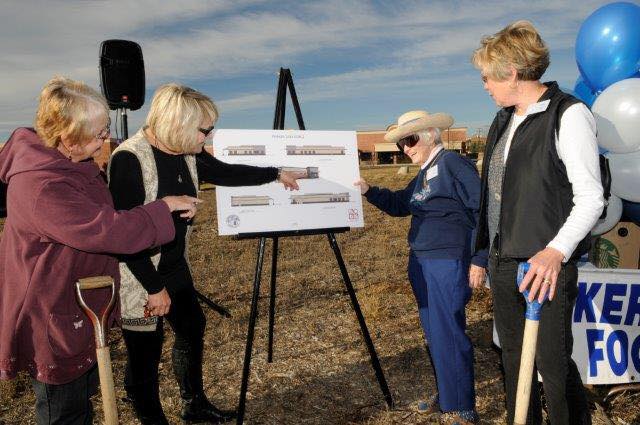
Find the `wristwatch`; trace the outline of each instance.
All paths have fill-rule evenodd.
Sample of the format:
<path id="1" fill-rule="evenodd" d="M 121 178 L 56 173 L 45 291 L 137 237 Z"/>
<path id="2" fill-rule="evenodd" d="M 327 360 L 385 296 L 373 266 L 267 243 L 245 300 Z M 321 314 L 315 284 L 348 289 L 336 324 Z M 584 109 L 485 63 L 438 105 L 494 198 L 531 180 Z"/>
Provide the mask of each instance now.
<path id="1" fill-rule="evenodd" d="M 277 173 L 277 180 L 279 181 L 281 177 L 283 169 L 281 168 L 283 167 L 277 167 L 278 172 Z"/>

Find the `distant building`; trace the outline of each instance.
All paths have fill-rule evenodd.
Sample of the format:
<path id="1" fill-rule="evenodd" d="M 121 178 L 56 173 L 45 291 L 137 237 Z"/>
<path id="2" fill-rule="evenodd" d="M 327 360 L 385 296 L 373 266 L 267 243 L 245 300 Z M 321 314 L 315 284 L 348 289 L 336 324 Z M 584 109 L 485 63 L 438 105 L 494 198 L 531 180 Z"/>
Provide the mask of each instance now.
<path id="1" fill-rule="evenodd" d="M 365 162 L 369 161 L 373 164 L 393 164 L 405 162 L 410 162 L 400 151 L 395 143 L 388 143 L 384 141 L 384 136 L 390 127 L 386 130 L 362 131 L 357 131 L 357 142 L 360 160 Z M 468 138 L 467 133 L 468 127 L 452 127 L 442 132 L 441 137 L 445 149 L 454 150 L 464 153 L 466 152 L 466 142 Z"/>
<path id="2" fill-rule="evenodd" d="M 474 152 L 478 153 L 483 152 L 486 144 L 486 136 L 478 135 L 477 134 L 472 136 L 468 139 L 466 144 L 466 148 L 468 152 Z"/>
<path id="3" fill-rule="evenodd" d="M 103 143 L 98 156 L 94 158 L 94 160 L 101 170 L 106 172 L 108 163 L 113 152 L 117 148 L 118 144 L 116 139 L 112 138 Z"/>

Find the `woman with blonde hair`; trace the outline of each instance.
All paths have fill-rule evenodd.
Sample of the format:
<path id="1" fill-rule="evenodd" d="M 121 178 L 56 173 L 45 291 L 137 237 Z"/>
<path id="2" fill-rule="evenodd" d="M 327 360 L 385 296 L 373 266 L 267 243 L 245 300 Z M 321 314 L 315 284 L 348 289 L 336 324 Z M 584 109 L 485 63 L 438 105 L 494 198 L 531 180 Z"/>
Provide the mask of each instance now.
<path id="1" fill-rule="evenodd" d="M 162 317 L 166 316 L 175 334 L 172 356 L 173 370 L 179 385 L 183 405 L 181 417 L 188 422 L 224 422 L 235 417 L 235 411 L 220 410 L 208 401 L 203 389 L 202 368 L 203 342 L 206 320 L 197 299 L 187 255 L 191 221 L 175 216 L 176 237 L 156 250 L 147 250 L 122 259 L 121 268 L 123 283 L 121 293 L 123 334 L 128 353 L 125 387 L 138 417 L 143 424 L 167 424 L 158 395 L 158 371 L 163 339 Z M 145 126 L 140 131 L 117 148 L 109 165 L 109 183 L 116 205 L 124 209 L 142 205 L 168 194 L 183 194 L 195 196 L 200 181 L 227 186 L 259 185 L 277 180 L 290 189 L 298 189 L 296 179 L 289 173 L 273 167 L 257 167 L 225 164 L 202 149 L 218 118 L 217 108 L 207 96 L 190 88 L 176 84 L 167 84 L 158 88 L 153 98 Z"/>
<path id="2" fill-rule="evenodd" d="M 8 184 L 7 215 L 0 243 L 0 379 L 13 379 L 21 369 L 30 372 L 36 397 L 35 421 L 39 424 L 92 424 L 92 407 L 89 397 L 97 390 L 96 352 L 92 326 L 76 301 L 75 282 L 82 278 L 100 275 L 112 276 L 118 288 L 120 280 L 117 260 L 109 254 L 127 254 L 168 242 L 175 236 L 171 211 L 184 210 L 183 217 L 190 218 L 195 214 L 195 198 L 171 196 L 127 211 L 115 211 L 108 187 L 93 160 L 110 134 L 108 108 L 105 99 L 84 83 L 64 78 L 54 78 L 47 83 L 41 93 L 34 128 L 17 128 L 0 153 L 0 180 Z M 109 301 L 110 293 L 106 290 L 93 290 L 84 295 L 85 302 L 97 312 Z M 112 327 L 120 310 L 114 309 L 107 323 Z"/>
<path id="3" fill-rule="evenodd" d="M 577 259 L 588 249 L 589 235 L 603 208 L 603 192 L 600 180 L 595 121 L 589 109 L 574 97 L 561 91 L 555 82 L 541 83 L 540 79 L 549 65 L 549 50 L 530 21 L 516 21 L 494 35 L 482 39 L 480 47 L 473 53 L 472 62 L 480 71 L 485 89 L 502 109 L 497 113 L 488 134 L 483 166 L 480 214 L 477 232 L 476 250 L 490 248 L 488 268 L 494 305 L 494 319 L 501 346 L 505 377 L 507 421 L 513 424 L 517 383 L 526 305 L 521 292 L 529 290 L 529 300 L 549 298 L 542 307 L 535 365 L 542 379 L 551 424 L 589 424 L 591 419 L 579 373 L 572 359 L 572 313 L 577 295 Z M 536 372 L 534 375 L 527 423 L 541 423 L 541 406 Z M 518 265 L 520 261 L 528 261 L 530 268 L 519 288 L 515 284 Z M 470 274 L 483 273 L 472 264 Z"/>

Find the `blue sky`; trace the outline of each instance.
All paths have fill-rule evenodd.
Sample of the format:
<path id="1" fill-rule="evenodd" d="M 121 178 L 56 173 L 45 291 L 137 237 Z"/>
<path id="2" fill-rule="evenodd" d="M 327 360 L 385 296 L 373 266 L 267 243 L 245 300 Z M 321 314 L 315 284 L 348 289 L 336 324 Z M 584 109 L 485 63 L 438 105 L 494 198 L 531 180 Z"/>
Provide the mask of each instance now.
<path id="1" fill-rule="evenodd" d="M 578 74 L 574 53 L 575 39 L 583 19 L 607 1 L 582 0 L 504 1 L 262 1 L 258 0 L 104 1 L 22 1 L 4 0 L 0 24 L 0 141 L 6 140 L 14 128 L 32 124 L 41 85 L 56 74 L 85 81 L 98 89 L 98 51 L 101 41 L 114 38 L 137 41 L 142 47 L 146 71 L 147 101 L 141 110 L 129 113 L 129 133 L 133 132 L 143 123 L 152 93 L 159 84 L 179 81 L 213 97 L 221 112 L 219 128 L 269 129 L 272 125 L 278 67 L 291 68 L 308 130 L 360 130 L 383 129 L 406 110 L 419 109 L 453 114 L 456 126 L 468 126 L 470 133 L 489 124 L 497 108 L 482 88 L 478 73 L 468 61 L 482 36 L 492 34 L 516 19 L 530 19 L 551 48 L 551 65 L 543 80 L 557 80 L 561 86 L 572 88 Z M 293 111 L 289 104 L 286 127 L 297 128 Z"/>

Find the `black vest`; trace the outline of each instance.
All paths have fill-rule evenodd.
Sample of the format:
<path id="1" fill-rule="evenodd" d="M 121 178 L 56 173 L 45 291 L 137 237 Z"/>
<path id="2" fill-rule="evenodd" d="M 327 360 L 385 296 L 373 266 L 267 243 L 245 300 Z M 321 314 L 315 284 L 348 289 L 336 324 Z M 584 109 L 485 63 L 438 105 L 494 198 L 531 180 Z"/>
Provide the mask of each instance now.
<path id="1" fill-rule="evenodd" d="M 566 169 L 557 152 L 555 144 L 556 122 L 567 107 L 581 101 L 559 90 L 557 82 L 545 83 L 548 88 L 538 102 L 550 100 L 546 110 L 530 114 L 517 128 L 513 137 L 505 166 L 501 203 L 501 212 L 498 232 L 499 236 L 498 252 L 500 257 L 525 259 L 531 257 L 544 248 L 556 235 L 567 219 L 573 206 L 573 191 L 567 176 Z M 480 209 L 476 245 L 476 251 L 488 248 L 490 243 L 487 220 L 487 185 L 490 160 L 496 144 L 507 127 L 515 108 L 510 106 L 499 111 L 489 130 L 483 163 Z M 589 234 L 578 245 L 571 258 L 577 258 L 589 249 Z"/>

